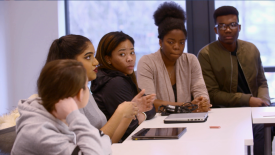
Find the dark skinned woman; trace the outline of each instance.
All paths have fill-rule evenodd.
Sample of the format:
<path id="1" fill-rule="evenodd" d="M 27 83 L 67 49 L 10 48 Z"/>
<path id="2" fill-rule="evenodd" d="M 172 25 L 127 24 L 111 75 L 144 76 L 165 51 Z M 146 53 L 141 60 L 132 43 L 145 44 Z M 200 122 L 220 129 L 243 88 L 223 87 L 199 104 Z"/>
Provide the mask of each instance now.
<path id="1" fill-rule="evenodd" d="M 184 23 L 186 18 L 184 10 L 175 2 L 163 2 L 154 13 L 154 18 L 156 26 L 158 26 L 159 40 L 160 49 L 156 52 L 142 57 L 139 62 L 137 68 L 137 79 L 139 87 L 146 90 L 146 94 L 156 94 L 156 100 L 154 101 L 154 105 L 157 110 L 160 105 L 181 105 L 187 102 L 191 102 L 198 105 L 198 108 L 192 112 L 201 112 L 210 110 L 211 104 L 209 104 L 209 97 L 202 74 L 200 65 L 195 55 L 187 53 L 183 53 L 184 50 L 187 33 Z"/>

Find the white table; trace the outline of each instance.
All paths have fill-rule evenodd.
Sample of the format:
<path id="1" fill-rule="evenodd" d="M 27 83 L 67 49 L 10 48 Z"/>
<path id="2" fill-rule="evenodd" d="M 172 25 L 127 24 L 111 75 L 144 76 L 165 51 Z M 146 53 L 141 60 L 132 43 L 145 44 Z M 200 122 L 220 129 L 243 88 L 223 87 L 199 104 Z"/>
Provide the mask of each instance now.
<path id="1" fill-rule="evenodd" d="M 150 120 L 144 122 L 121 144 L 116 144 L 112 145 L 113 153 L 114 155 L 131 154 L 136 155 L 145 154 L 212 154 L 210 155 L 218 154 L 216 155 L 225 154 L 246 154 L 247 150 L 247 146 L 253 146 L 253 140 L 251 114 L 251 108 L 221 108 L 217 109 L 213 109 L 208 113 L 209 117 L 207 121 L 203 123 L 188 123 L 168 124 L 164 124 L 163 119 L 167 116 L 161 116 L 159 114 L 154 118 Z M 143 128 L 158 128 L 160 127 L 187 127 L 187 131 L 180 139 L 176 140 L 139 140 L 135 141 L 131 139 L 132 135 L 138 131 Z M 221 126 L 221 129 L 210 129 L 209 126 Z M 173 153 L 168 153 L 172 151 L 173 149 Z"/>
<path id="2" fill-rule="evenodd" d="M 271 127 L 274 126 L 275 126 L 275 116 L 269 117 L 264 117 L 264 115 L 271 115 L 273 112 L 275 114 L 275 107 L 253 107 L 252 110 L 252 118 L 253 124 L 264 124 L 265 126 L 265 155 L 270 155 L 272 154 L 271 150 L 272 146 L 271 139 Z"/>
<path id="3" fill-rule="evenodd" d="M 143 144 L 143 142 L 137 141 L 136 142 L 138 143 L 133 143 L 113 144 L 112 147 L 113 155 L 240 155 L 245 154 L 245 148 L 243 144 L 243 140 L 235 140 L 231 139 L 233 140 L 203 140 L 195 141 L 197 140 L 190 141 L 186 141 L 178 142 L 177 140 L 171 141 L 172 140 L 166 141 L 167 140 L 159 141 L 153 141 L 150 143 Z"/>

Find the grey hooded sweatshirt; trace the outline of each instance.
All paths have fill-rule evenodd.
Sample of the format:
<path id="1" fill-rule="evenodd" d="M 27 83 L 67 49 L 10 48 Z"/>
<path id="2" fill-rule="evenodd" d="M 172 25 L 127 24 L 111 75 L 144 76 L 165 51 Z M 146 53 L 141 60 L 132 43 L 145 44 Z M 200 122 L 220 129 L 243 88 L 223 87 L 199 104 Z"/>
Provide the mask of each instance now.
<path id="1" fill-rule="evenodd" d="M 107 155 L 111 154 L 111 143 L 110 139 L 108 135 L 104 135 L 103 132 L 92 126 L 86 117 L 77 110 L 74 111 L 68 115 L 66 119 L 67 125 L 60 120 L 56 118 L 45 109 L 41 104 L 41 98 L 33 98 L 35 99 L 24 100 L 20 100 L 18 104 L 18 108 L 20 115 L 17 122 L 16 127 L 17 136 L 14 144 L 12 150 L 12 155 L 32 154 L 63 155 L 70 155 L 74 153 L 79 153 L 97 155 Z"/>

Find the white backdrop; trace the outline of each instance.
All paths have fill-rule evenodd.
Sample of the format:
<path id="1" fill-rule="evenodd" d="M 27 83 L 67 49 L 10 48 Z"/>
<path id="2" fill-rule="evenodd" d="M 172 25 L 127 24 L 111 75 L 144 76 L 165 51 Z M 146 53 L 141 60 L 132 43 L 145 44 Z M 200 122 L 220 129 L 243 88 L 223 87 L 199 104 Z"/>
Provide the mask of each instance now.
<path id="1" fill-rule="evenodd" d="M 59 37 L 58 26 L 58 3 L 60 2 L 54 1 L 0 1 L 0 75 L 0 116 L 14 109 L 20 99 L 24 99 L 35 93 L 36 93 L 36 82 L 40 71 L 45 62 L 48 50 L 53 40 Z"/>

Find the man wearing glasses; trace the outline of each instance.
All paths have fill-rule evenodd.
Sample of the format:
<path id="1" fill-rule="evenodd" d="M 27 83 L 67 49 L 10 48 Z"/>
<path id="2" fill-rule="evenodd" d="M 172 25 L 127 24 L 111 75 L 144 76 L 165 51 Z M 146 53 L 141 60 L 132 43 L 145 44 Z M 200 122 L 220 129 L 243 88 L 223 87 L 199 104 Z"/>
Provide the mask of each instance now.
<path id="1" fill-rule="evenodd" d="M 203 75 L 209 94 L 211 104 L 215 107 L 241 107 L 248 106 L 253 107 L 268 106 L 270 103 L 267 81 L 265 77 L 260 57 L 260 53 L 254 44 L 238 39 L 239 33 L 241 29 L 238 18 L 238 13 L 237 9 L 231 6 L 223 6 L 215 10 L 213 17 L 216 25 L 214 28 L 215 32 L 219 37 L 218 41 L 215 41 L 207 45 L 201 49 L 198 55 L 198 58 L 201 65 Z M 264 125 L 253 125 L 254 147 L 254 154 L 264 154 Z"/>

